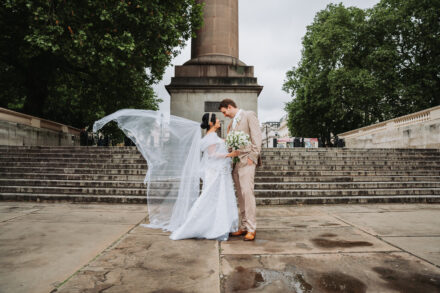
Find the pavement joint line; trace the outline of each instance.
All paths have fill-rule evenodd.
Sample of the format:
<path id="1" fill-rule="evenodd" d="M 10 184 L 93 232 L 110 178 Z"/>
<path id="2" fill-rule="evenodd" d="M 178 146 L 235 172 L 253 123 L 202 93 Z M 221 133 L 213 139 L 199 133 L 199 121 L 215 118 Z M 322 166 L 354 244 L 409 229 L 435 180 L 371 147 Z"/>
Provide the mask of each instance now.
<path id="1" fill-rule="evenodd" d="M 108 225 L 112 225 L 129 226 L 134 224 L 132 223 L 125 224 L 117 223 L 106 223 L 87 221 L 80 221 L 76 222 L 68 221 L 58 221 L 55 223 L 53 221 L 45 220 L 35 220 L 30 222 L 35 223 L 51 223 L 56 224 L 61 223 L 86 223 L 93 224 Z"/>
<path id="2" fill-rule="evenodd" d="M 222 241 L 217 241 L 218 247 L 218 273 L 219 287 L 219 291 L 217 292 L 222 292 L 222 281 L 223 277 L 222 272 L 222 250 L 221 245 Z"/>
<path id="3" fill-rule="evenodd" d="M 55 286 L 54 290 L 53 290 L 49 293 L 55 292 L 59 289 L 73 277 L 81 271 L 106 252 L 113 248 L 121 242 L 130 232 L 141 224 L 148 216 L 149 215 L 147 215 L 131 228 L 126 232 L 122 234 L 119 238 L 112 242 L 109 246 L 105 248 L 88 262 L 76 271 L 65 280 L 59 284 Z"/>
<path id="4" fill-rule="evenodd" d="M 346 251 L 324 252 L 319 252 L 287 253 L 268 253 L 248 254 L 223 254 L 223 256 L 230 256 L 245 255 L 258 257 L 256 256 L 288 256 L 309 255 L 328 255 L 349 254 L 382 254 L 399 253 L 403 253 L 405 252 L 399 249 L 400 250 L 396 250 L 374 251 Z"/>
<path id="5" fill-rule="evenodd" d="M 383 242 L 391 246 L 401 250 L 401 251 L 413 256 L 436 267 L 440 269 L 440 265 L 438 265 L 422 257 L 415 254 L 388 241 L 382 238 L 383 237 L 379 235 L 375 235 L 361 228 L 354 225 L 352 225 L 354 227 L 373 237 L 374 237 Z M 338 219 L 350 225 L 351 224 L 340 218 L 335 215 L 331 215 Z"/>
<path id="6" fill-rule="evenodd" d="M 19 218 L 32 214 L 36 214 L 36 212 L 37 212 L 41 209 L 37 209 L 39 210 L 28 212 L 30 213 L 24 213 L 20 215 L 18 215 L 15 217 L 5 220 L 1 221 L 0 223 L 5 223 L 16 219 Z"/>
<path id="7" fill-rule="evenodd" d="M 325 226 L 307 227 L 293 227 L 287 228 L 279 227 L 281 228 L 275 227 L 271 227 L 259 228 L 259 231 L 282 230 L 285 230 L 302 231 L 310 229 L 336 229 L 336 228 L 338 229 L 350 227 L 352 226 L 344 225 L 346 226 L 339 225 L 337 226 Z"/>
<path id="8" fill-rule="evenodd" d="M 394 238 L 392 237 L 396 238 L 400 237 L 411 238 L 425 238 L 432 237 L 437 238 L 435 237 L 440 237 L 440 233 L 439 235 L 419 235 L 421 236 L 415 235 L 402 235 L 404 236 L 396 235 L 389 235 L 391 236 L 385 235 L 379 235 L 377 236 L 384 237 L 389 238 L 387 237 Z"/>

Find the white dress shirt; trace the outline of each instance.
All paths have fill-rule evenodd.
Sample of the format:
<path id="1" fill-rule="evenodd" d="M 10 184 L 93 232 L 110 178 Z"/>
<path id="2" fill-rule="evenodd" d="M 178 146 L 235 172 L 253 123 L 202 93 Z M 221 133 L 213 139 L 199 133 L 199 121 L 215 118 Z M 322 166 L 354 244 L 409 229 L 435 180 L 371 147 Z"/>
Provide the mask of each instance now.
<path id="1" fill-rule="evenodd" d="M 242 111 L 241 108 L 236 114 L 233 119 L 232 125 L 232 129 L 236 129 L 235 128 L 238 122 L 238 118 L 239 118 Z"/>

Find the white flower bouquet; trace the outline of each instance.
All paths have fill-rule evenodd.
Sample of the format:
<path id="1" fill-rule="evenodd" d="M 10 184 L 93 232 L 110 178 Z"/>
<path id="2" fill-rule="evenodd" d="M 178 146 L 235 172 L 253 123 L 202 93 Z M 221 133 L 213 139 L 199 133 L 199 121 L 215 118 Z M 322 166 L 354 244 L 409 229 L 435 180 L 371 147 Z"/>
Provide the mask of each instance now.
<path id="1" fill-rule="evenodd" d="M 234 150 L 238 150 L 244 146 L 247 146 L 251 144 L 250 137 L 249 135 L 242 131 L 232 131 L 227 135 L 226 142 L 228 148 L 232 148 Z M 234 156 L 233 161 L 235 163 L 239 162 L 239 158 Z"/>

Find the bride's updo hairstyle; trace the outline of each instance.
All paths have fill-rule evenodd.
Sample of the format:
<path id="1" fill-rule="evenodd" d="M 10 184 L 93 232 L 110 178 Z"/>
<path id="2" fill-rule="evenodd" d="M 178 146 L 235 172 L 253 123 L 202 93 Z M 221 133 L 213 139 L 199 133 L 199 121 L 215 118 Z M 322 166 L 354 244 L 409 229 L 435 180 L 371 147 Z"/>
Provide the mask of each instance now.
<path id="1" fill-rule="evenodd" d="M 213 126 L 216 122 L 216 115 L 213 113 L 205 113 L 202 118 L 201 128 L 204 129 L 208 130 L 210 129 L 209 122 L 212 122 L 213 124 Z"/>

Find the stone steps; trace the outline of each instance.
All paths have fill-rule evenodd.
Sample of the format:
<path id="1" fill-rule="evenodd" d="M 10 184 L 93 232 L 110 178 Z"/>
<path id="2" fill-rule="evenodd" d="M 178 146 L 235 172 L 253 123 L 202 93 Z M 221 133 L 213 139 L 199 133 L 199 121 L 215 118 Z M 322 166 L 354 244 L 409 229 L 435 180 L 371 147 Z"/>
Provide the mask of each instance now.
<path id="1" fill-rule="evenodd" d="M 381 189 L 416 188 L 440 188 L 440 181 L 408 181 L 406 182 L 272 182 L 268 183 L 260 182 L 255 183 L 255 190 L 286 190 L 309 189 L 317 190 L 324 189 L 338 190 L 343 189 Z M 78 188 L 113 188 L 140 189 L 144 190 L 145 186 L 142 181 L 131 181 L 125 180 L 121 181 L 109 180 L 95 180 L 91 181 L 77 180 L 46 180 L 14 179 L 2 179 L 0 181 L 0 187 L 4 186 L 11 187 L 45 187 L 62 188 L 67 187 Z M 150 189 L 156 189 L 171 188 L 174 183 L 163 182 L 161 183 L 154 183 L 150 185 Z"/>
<path id="2" fill-rule="evenodd" d="M 323 164 L 330 165 L 382 165 L 397 165 L 401 164 L 408 165 L 427 165 L 438 166 L 439 157 L 415 158 L 390 157 L 384 158 L 373 157 L 371 158 L 337 158 L 331 157 L 329 158 L 303 158 L 299 159 L 295 158 L 283 159 L 263 159 L 263 165 L 265 166 L 276 165 L 274 166 L 283 165 L 319 165 Z M 125 164 L 145 164 L 145 158 L 138 156 L 125 156 L 116 158 L 112 155 L 100 156 L 102 157 L 94 156 L 83 157 L 79 156 L 58 156 L 44 157 L 36 154 L 31 156 L 6 156 L 4 155 L 0 156 L 0 163 L 12 163 L 16 162 L 23 163 L 56 163 L 60 164 L 68 162 L 71 163 L 87 163 L 91 161 L 98 163 Z"/>
<path id="3" fill-rule="evenodd" d="M 395 175 L 406 176 L 440 176 L 440 171 L 434 170 L 398 170 L 387 168 L 387 170 L 379 170 L 375 169 L 367 170 L 360 168 L 360 170 L 331 170 L 327 169 L 319 170 L 304 170 L 300 171 L 282 170 L 277 169 L 268 171 L 256 171 L 256 177 L 269 177 L 292 176 L 391 176 Z M 117 175 L 141 175 L 145 176 L 147 170 L 143 169 L 128 169 L 86 168 L 56 168 L 51 166 L 47 167 L 1 167 L 0 172 L 15 173 L 15 174 L 28 173 L 44 173 L 67 174 L 84 174 Z"/>
<path id="4" fill-rule="evenodd" d="M 262 154 L 264 166 L 256 172 L 255 195 L 258 204 L 368 203 L 375 202 L 440 202 L 440 150 L 407 150 L 385 149 L 380 150 L 346 149 L 267 149 Z M 0 146 L 0 200 L 85 202 L 146 203 L 146 188 L 143 182 L 147 167 L 145 161 L 135 147 L 16 147 Z M 163 200 L 164 188 L 173 187 L 172 182 L 155 182 L 150 187 L 155 200 Z"/>
<path id="5" fill-rule="evenodd" d="M 368 165 L 310 165 L 288 166 L 282 165 L 278 166 L 272 165 L 264 165 L 264 171 L 287 171 L 291 172 L 310 171 L 375 171 L 379 166 L 382 171 L 391 171 L 395 172 L 404 171 L 409 171 L 419 168 L 426 172 L 429 171 L 440 172 L 440 166 L 424 166 L 404 165 L 402 166 L 398 165 L 394 166 L 382 165 Z M 147 170 L 147 164 L 129 164 L 83 163 L 68 163 L 70 164 L 63 163 L 41 162 L 36 163 L 34 162 L 29 163 L 23 162 L 15 162 L 1 163 L 0 161 L 0 168 L 6 170 L 29 170 L 60 169 L 103 170 L 103 169 L 130 170 Z M 95 171 L 89 171 L 92 173 Z"/>
<path id="6" fill-rule="evenodd" d="M 391 196 L 402 195 L 406 196 L 429 195 L 440 195 L 440 188 L 431 187 L 423 188 L 387 188 L 383 189 L 375 188 L 364 189 L 360 188 L 350 189 L 346 188 L 332 189 L 255 189 L 255 197 L 298 197 L 305 196 L 309 197 L 338 196 Z M 146 188 L 129 188 L 125 187 L 121 188 L 113 187 L 109 188 L 105 187 L 75 187 L 53 186 L 0 186 L 0 193 L 19 193 L 42 194 L 74 194 L 97 195 L 138 196 L 145 196 L 146 192 Z M 152 192 L 156 195 L 164 196 L 167 191 L 159 188 L 151 188 Z M 177 188 L 175 192 L 177 195 Z"/>
<path id="7" fill-rule="evenodd" d="M 255 178 L 255 183 L 262 182 L 381 182 L 415 182 L 423 181 L 436 182 L 440 182 L 440 176 L 388 176 L 384 175 L 380 176 L 376 176 L 372 175 L 368 176 L 316 176 L 309 177 L 301 176 L 290 177 L 282 176 L 277 177 L 275 176 L 257 176 Z M 36 179 L 43 180 L 54 180 L 89 181 L 122 181 L 143 182 L 145 175 L 111 175 L 89 174 L 65 174 L 43 173 L 0 173 L 0 178 L 7 179 L 30 180 Z"/>

